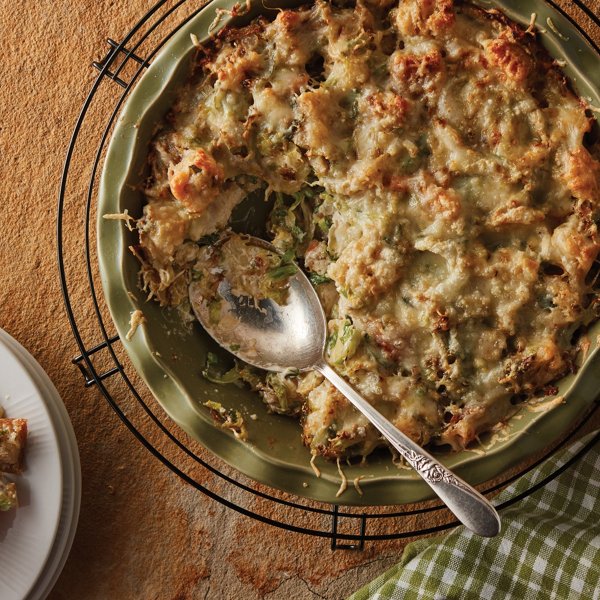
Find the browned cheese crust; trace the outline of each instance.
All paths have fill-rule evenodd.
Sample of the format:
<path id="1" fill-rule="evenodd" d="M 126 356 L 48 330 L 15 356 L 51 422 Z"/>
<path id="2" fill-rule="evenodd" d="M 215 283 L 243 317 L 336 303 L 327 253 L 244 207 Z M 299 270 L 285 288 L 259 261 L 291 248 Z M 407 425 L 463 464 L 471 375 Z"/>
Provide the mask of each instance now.
<path id="1" fill-rule="evenodd" d="M 189 281 L 200 252 L 199 239 L 227 228 L 233 208 L 257 190 L 275 202 L 269 225 L 275 244 L 283 251 L 291 251 L 314 279 L 329 320 L 328 360 L 381 412 L 418 443 L 447 444 L 459 450 L 513 414 L 518 401 L 555 390 L 551 384 L 574 368 L 578 334 L 599 316 L 596 260 L 599 250 L 600 166 L 591 115 L 534 37 L 499 13 L 448 0 L 358 1 L 354 8 L 339 8 L 321 0 L 308 7 L 274 13 L 272 22 L 261 17 L 246 28 L 223 31 L 213 43 L 198 50 L 195 71 L 152 144 L 144 214 L 138 222 L 143 287 L 163 305 L 185 305 Z M 317 374 L 297 376 L 267 375 L 246 369 L 243 374 L 275 412 L 302 415 L 303 437 L 314 453 L 332 457 L 369 453 L 383 442 L 375 429 Z"/>

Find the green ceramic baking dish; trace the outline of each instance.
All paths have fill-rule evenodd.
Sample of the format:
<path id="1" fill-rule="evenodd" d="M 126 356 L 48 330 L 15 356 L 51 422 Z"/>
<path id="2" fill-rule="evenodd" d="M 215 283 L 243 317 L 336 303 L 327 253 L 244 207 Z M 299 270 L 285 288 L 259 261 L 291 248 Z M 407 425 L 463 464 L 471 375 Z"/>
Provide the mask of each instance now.
<path id="1" fill-rule="evenodd" d="M 138 287 L 139 264 L 127 248 L 138 240 L 120 222 L 102 219 L 102 214 L 127 211 L 137 218 L 141 213 L 143 197 L 136 189 L 143 175 L 148 146 L 156 126 L 172 104 L 176 88 L 187 78 L 194 49 L 190 34 L 205 41 L 219 9 L 232 9 L 235 0 L 214 0 L 173 36 L 132 91 L 122 111 L 109 146 L 100 185 L 97 228 L 99 262 L 104 293 L 116 328 L 133 364 L 169 417 L 210 451 L 252 479 L 290 493 L 320 501 L 357 505 L 403 504 L 431 498 L 431 490 L 411 471 L 397 468 L 385 451 L 369 458 L 366 464 L 343 467 L 349 481 L 361 475 L 362 497 L 351 485 L 341 497 L 335 497 L 341 482 L 336 465 L 320 459 L 316 461 L 323 476 L 317 478 L 309 465 L 310 453 L 302 444 L 298 421 L 268 413 L 256 394 L 232 385 L 214 385 L 200 375 L 208 351 L 224 354 L 198 325 L 186 328 L 174 310 L 161 309 L 155 302 L 147 302 Z M 586 361 L 576 376 L 570 375 L 560 382 L 559 393 L 565 401 L 537 411 L 524 407 L 516 418 L 511 419 L 501 437 L 497 436 L 482 448 L 439 456 L 444 463 L 474 485 L 493 478 L 561 437 L 577 419 L 583 416 L 599 394 L 600 353 L 597 349 L 600 327 L 599 322 L 588 332 L 592 345 Z M 600 58 L 569 21 L 540 0 L 508 0 L 481 3 L 485 8 L 498 7 L 519 23 L 528 24 L 533 12 L 544 29 L 539 36 L 552 56 L 566 61 L 565 71 L 579 94 L 600 106 Z M 239 441 L 230 432 L 217 428 L 202 403 L 209 399 L 240 410 L 246 418 L 249 434 L 248 442 Z M 260 0 L 252 0 L 251 11 L 231 24 L 241 26 L 259 14 L 275 14 Z M 147 319 L 130 341 L 126 339 L 131 313 L 139 307 Z M 276 7 L 293 7 L 301 4 L 293 0 L 275 0 Z M 223 17 L 218 28 L 229 20 Z"/>

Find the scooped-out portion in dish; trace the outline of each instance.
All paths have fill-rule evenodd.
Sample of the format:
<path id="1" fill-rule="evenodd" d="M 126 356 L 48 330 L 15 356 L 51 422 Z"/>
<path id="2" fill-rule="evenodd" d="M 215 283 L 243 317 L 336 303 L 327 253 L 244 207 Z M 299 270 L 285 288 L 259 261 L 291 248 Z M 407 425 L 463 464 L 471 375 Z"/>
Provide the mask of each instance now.
<path id="1" fill-rule="evenodd" d="M 229 228 L 232 210 L 248 196 L 262 194 L 271 207 L 267 227 L 272 242 L 290 262 L 293 257 L 315 284 L 328 318 L 327 358 L 377 409 L 419 444 L 448 444 L 457 451 L 509 418 L 524 400 L 557 393 L 553 382 L 575 369 L 577 354 L 585 351 L 585 328 L 600 315 L 598 280 L 600 170 L 597 126 L 583 101 L 575 96 L 561 71 L 536 40 L 535 27 L 524 30 L 498 12 L 448 0 L 358 1 L 352 7 L 321 1 L 299 9 L 274 11 L 272 21 L 260 17 L 244 28 L 226 28 L 209 44 L 198 47 L 192 75 L 151 143 L 143 214 L 137 222 L 142 287 L 163 306 L 177 306 L 189 313 L 188 286 L 192 280 L 218 286 L 219 272 L 206 264 L 228 248 L 216 239 Z M 300 417 L 304 440 L 313 453 L 331 458 L 367 454 L 385 443 L 375 429 L 318 373 L 268 374 L 239 363 L 239 375 L 260 394 L 272 412 Z M 261 265 L 265 275 L 285 271 L 286 263 Z M 279 289 L 274 276 L 266 293 Z"/>

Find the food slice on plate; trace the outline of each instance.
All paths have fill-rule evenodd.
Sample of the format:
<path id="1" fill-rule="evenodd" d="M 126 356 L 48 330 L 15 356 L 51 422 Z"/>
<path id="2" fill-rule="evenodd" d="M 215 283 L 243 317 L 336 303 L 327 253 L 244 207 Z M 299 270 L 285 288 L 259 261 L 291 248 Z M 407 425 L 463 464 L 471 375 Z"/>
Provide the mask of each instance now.
<path id="1" fill-rule="evenodd" d="M 9 510 L 18 506 L 17 492 L 15 483 L 9 482 L 0 477 L 0 512 Z"/>
<path id="2" fill-rule="evenodd" d="M 19 418 L 0 418 L 0 472 L 19 474 L 23 471 L 23 460 L 24 452 L 27 436 L 27 420 Z"/>

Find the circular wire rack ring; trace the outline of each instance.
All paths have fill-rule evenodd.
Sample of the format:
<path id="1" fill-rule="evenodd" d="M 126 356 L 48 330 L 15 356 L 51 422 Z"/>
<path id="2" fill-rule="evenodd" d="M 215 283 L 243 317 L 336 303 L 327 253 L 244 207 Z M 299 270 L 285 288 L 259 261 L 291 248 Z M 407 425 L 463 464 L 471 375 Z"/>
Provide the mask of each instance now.
<path id="1" fill-rule="evenodd" d="M 190 0 L 159 0 L 119 42 L 109 39 L 109 50 L 104 59 L 92 64 L 99 72 L 81 109 L 66 154 L 58 201 L 57 242 L 59 273 L 65 306 L 80 354 L 73 361 L 84 377 L 86 387 L 97 386 L 120 420 L 150 453 L 184 481 L 217 502 L 248 517 L 286 530 L 330 539 L 333 549 L 362 549 L 366 541 L 399 539 L 441 532 L 459 525 L 443 505 L 433 501 L 423 506 L 399 510 L 353 508 L 322 504 L 290 496 L 254 483 L 219 461 L 191 440 L 169 420 L 127 363 L 127 358 L 117 336 L 112 333 L 113 326 L 101 294 L 97 293 L 99 278 L 94 245 L 96 196 L 99 175 L 108 140 L 116 119 L 130 91 L 156 54 L 176 32 L 207 5 Z M 583 420 L 562 441 L 531 464 L 481 490 L 485 494 L 492 494 L 538 466 L 577 435 L 588 420 Z M 496 507 L 501 511 L 540 489 L 580 459 L 600 438 L 598 433 L 568 461 L 535 485 Z M 600 49 L 573 18 L 551 0 L 545 1 L 573 23 L 600 56 Z M 442 523 L 427 527 L 418 527 L 416 517 L 428 513 L 439 513 Z M 573 0 L 574 4 L 600 28 L 600 19 L 581 0 Z M 92 110 L 108 114 L 100 129 L 89 123 Z M 86 297 L 80 298 L 73 282 L 80 282 L 82 269 L 87 279 Z M 82 171 L 90 170 L 87 186 L 76 176 Z M 273 516 L 273 508 L 286 506 L 285 521 L 280 512 Z M 600 407 L 597 402 L 591 410 L 596 412 Z M 77 223 L 77 230 L 73 232 L 73 222 Z M 83 136 L 91 143 L 82 143 Z"/>

